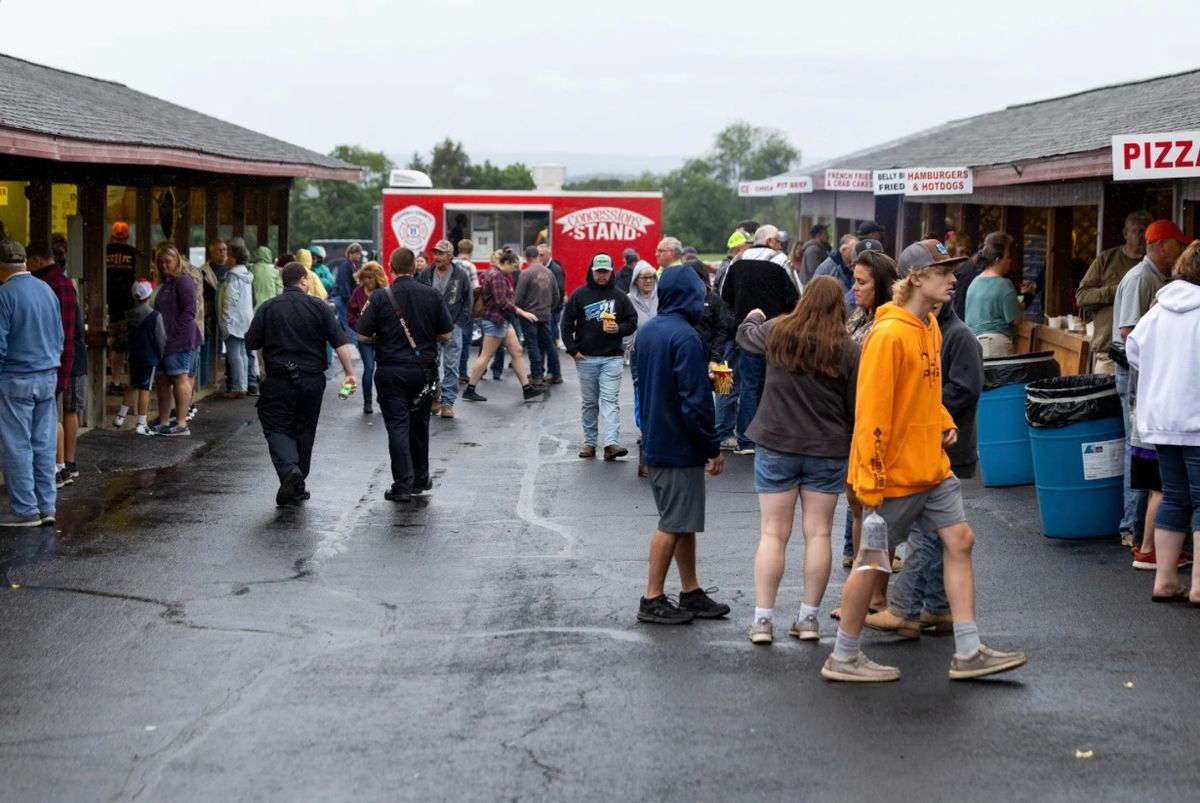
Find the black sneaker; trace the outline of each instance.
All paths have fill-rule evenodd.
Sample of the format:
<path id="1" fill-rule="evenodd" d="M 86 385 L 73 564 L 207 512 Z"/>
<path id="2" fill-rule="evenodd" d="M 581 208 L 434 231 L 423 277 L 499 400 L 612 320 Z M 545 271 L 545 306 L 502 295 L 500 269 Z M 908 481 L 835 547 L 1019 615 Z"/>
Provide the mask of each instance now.
<path id="1" fill-rule="evenodd" d="M 523 401 L 531 401 L 541 396 L 546 392 L 544 387 L 539 388 L 531 385 L 528 385 L 523 388 Z"/>
<path id="2" fill-rule="evenodd" d="M 411 492 L 398 489 L 394 487 L 390 487 L 385 491 L 384 498 L 388 501 L 403 503 L 407 503 L 411 501 Z"/>
<path id="3" fill-rule="evenodd" d="M 259 396 L 259 391 L 258 387 L 247 387 L 247 396 Z"/>
<path id="4" fill-rule="evenodd" d="M 433 487 L 432 478 L 422 481 L 418 480 L 414 481 L 414 485 L 412 493 L 413 496 L 424 494 L 432 490 Z"/>
<path id="5" fill-rule="evenodd" d="M 65 468 L 64 470 L 57 471 L 55 475 L 55 483 L 57 489 L 61 489 L 66 486 L 74 483 L 74 480 L 69 475 Z"/>
<path id="6" fill-rule="evenodd" d="M 304 477 L 302 471 L 298 468 L 293 468 L 282 478 L 276 498 L 276 505 L 281 507 L 297 502 L 304 483 Z"/>
<path id="7" fill-rule="evenodd" d="M 478 402 L 486 402 L 487 398 L 481 395 L 475 390 L 474 386 L 469 385 L 463 393 L 461 398 L 467 401 Z"/>
<path id="8" fill-rule="evenodd" d="M 716 602 L 709 597 L 704 589 L 699 588 L 693 591 L 679 593 L 679 609 L 692 612 L 697 618 L 710 619 L 721 618 L 728 615 L 731 609 L 729 605 Z M 708 589 L 715 592 L 716 588 Z"/>
<path id="9" fill-rule="evenodd" d="M 77 478 L 81 475 L 76 464 L 72 462 L 65 462 L 65 471 L 70 478 Z"/>
<path id="10" fill-rule="evenodd" d="M 673 604 L 665 594 L 652 599 L 641 598 L 637 618 L 639 622 L 659 624 L 686 624 L 691 622 L 695 615 L 692 611 L 685 611 Z"/>

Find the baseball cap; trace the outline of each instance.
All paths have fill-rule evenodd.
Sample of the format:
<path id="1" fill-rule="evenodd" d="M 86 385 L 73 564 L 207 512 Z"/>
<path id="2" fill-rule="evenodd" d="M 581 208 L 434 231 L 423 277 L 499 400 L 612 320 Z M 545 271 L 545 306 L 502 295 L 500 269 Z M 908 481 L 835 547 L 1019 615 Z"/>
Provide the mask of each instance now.
<path id="1" fill-rule="evenodd" d="M 601 253 L 594 256 L 591 263 L 590 268 L 593 272 L 602 270 L 613 271 L 613 266 L 612 259 L 606 254 Z"/>
<path id="2" fill-rule="evenodd" d="M 26 262 L 26 253 L 24 248 L 19 242 L 12 240 L 0 240 L 0 262 L 6 265 L 15 266 L 24 265 Z"/>
<path id="3" fill-rule="evenodd" d="M 130 232 L 128 224 L 123 221 L 116 221 L 111 228 L 111 237 L 115 240 L 127 240 Z"/>
<path id="4" fill-rule="evenodd" d="M 1165 219 L 1153 221 L 1146 229 L 1146 242 L 1150 244 L 1173 239 L 1184 245 L 1190 244 L 1194 238 L 1189 237 L 1172 221 Z"/>
<path id="5" fill-rule="evenodd" d="M 631 248 L 626 248 L 623 253 L 623 257 L 625 261 L 635 260 L 639 260 L 639 254 L 635 249 Z"/>
<path id="6" fill-rule="evenodd" d="M 857 235 L 860 239 L 868 237 L 876 233 L 884 232 L 885 228 L 878 223 L 873 221 L 862 221 L 857 228 Z"/>
<path id="7" fill-rule="evenodd" d="M 449 240 L 445 239 L 441 239 L 435 243 L 431 250 L 434 252 L 440 252 L 453 253 L 453 247 Z"/>
<path id="8" fill-rule="evenodd" d="M 139 301 L 146 300 L 152 293 L 152 287 L 148 281 L 136 281 L 132 286 L 132 296 Z"/>
<path id="9" fill-rule="evenodd" d="M 694 256 L 698 254 L 697 248 L 689 245 L 682 248 L 681 254 L 685 256 Z"/>
<path id="10" fill-rule="evenodd" d="M 884 247 L 880 241 L 868 238 L 859 240 L 854 249 L 854 257 L 856 258 L 863 253 L 868 251 L 884 253 Z"/>
<path id="11" fill-rule="evenodd" d="M 941 242 L 935 239 L 929 239 L 916 242 L 908 246 L 901 252 L 897 261 L 901 276 L 913 271 L 920 270 L 935 264 L 947 268 L 955 266 L 967 261 L 968 257 L 950 257 L 949 253 Z"/>
<path id="12" fill-rule="evenodd" d="M 728 239 L 727 244 L 727 250 L 730 251 L 747 243 L 749 240 L 745 233 L 739 230 L 734 232 Z"/>

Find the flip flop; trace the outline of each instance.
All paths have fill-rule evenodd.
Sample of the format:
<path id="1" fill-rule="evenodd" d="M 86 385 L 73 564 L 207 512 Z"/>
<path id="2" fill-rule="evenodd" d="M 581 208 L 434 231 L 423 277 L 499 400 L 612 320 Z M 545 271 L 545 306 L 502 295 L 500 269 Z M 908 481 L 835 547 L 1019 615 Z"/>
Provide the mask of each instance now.
<path id="1" fill-rule="evenodd" d="M 840 621 L 841 617 L 841 609 L 839 607 L 834 609 L 830 613 L 830 618 L 836 620 Z M 877 609 L 869 606 L 868 613 L 871 614 L 879 613 L 881 609 Z M 1200 608 L 1200 602 L 1195 604 Z"/>
<path id="2" fill-rule="evenodd" d="M 1151 600 L 1155 603 L 1180 603 L 1189 602 L 1188 597 L 1188 593 L 1186 589 L 1181 589 L 1177 592 L 1169 595 L 1152 595 Z"/>

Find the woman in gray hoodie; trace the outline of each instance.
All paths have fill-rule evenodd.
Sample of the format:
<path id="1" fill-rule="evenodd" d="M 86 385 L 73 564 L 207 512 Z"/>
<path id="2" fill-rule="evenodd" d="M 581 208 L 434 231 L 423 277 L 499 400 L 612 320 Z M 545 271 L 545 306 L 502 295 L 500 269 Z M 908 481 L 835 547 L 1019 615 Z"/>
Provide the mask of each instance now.
<path id="1" fill-rule="evenodd" d="M 231 247 L 230 256 L 236 264 L 230 270 L 222 284 L 219 301 L 221 335 L 224 341 L 229 361 L 230 373 L 229 384 L 230 390 L 225 394 L 225 398 L 241 398 L 247 396 L 248 378 L 248 364 L 244 338 L 253 317 L 253 278 L 247 266 L 249 254 L 245 247 L 236 244 Z"/>

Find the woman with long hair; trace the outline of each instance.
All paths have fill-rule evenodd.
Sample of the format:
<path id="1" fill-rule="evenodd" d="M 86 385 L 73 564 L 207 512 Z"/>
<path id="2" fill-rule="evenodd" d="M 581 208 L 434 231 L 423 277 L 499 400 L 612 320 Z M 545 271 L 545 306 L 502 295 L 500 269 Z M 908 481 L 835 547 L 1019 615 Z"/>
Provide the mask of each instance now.
<path id="1" fill-rule="evenodd" d="M 738 329 L 736 342 L 744 351 L 765 356 L 767 367 L 763 398 L 747 434 L 756 443 L 755 484 L 761 511 L 761 537 L 755 561 L 756 606 L 749 638 L 755 645 L 773 642 L 774 606 L 785 566 L 787 544 L 791 535 L 797 499 L 801 505 L 805 545 L 803 602 L 788 634 L 803 640 L 819 640 L 818 611 L 830 575 L 832 523 L 838 496 L 844 487 L 853 425 L 859 349 L 847 331 L 843 285 L 832 277 L 814 277 L 792 312 L 768 321 L 760 310 L 751 311 Z"/>
<path id="2" fill-rule="evenodd" d="M 522 387 L 523 401 L 530 401 L 542 395 L 545 390 L 531 387 L 523 357 L 523 351 L 509 318 L 516 312 L 514 285 L 509 280 L 509 275 L 518 269 L 520 259 L 517 254 L 506 248 L 499 255 L 498 264 L 490 268 L 482 277 L 479 291 L 483 299 L 482 329 L 484 336 L 480 354 L 471 370 L 467 386 L 462 396 L 465 401 L 484 402 L 487 398 L 477 393 L 476 388 L 490 361 L 502 345 L 509 351 L 513 368 Z"/>
<path id="3" fill-rule="evenodd" d="M 639 328 L 656 316 L 658 307 L 657 272 L 647 261 L 639 260 L 632 271 L 631 286 L 628 295 L 637 314 Z M 636 331 L 623 339 L 627 362 L 630 366 L 634 395 L 634 415 L 637 428 L 641 430 L 641 411 L 637 367 L 637 363 L 631 357 L 636 346 Z M 648 469 L 642 461 L 640 448 L 641 440 L 639 436 L 639 454 L 638 477 L 649 477 Z"/>
<path id="4" fill-rule="evenodd" d="M 163 358 L 157 373 L 157 394 L 159 422 L 154 431 L 157 435 L 174 437 L 191 435 L 185 416 L 191 402 L 191 383 L 189 375 L 196 358 L 196 348 L 201 342 L 200 332 L 196 324 L 197 294 L 194 281 L 185 270 L 183 257 L 174 245 L 166 244 L 159 248 L 155 257 L 161 284 L 155 296 L 153 306 L 162 315 L 166 338 Z M 182 420 L 170 418 L 170 410 L 184 411 Z"/>
<path id="5" fill-rule="evenodd" d="M 369 261 L 361 266 L 353 277 L 357 283 L 347 304 L 347 321 L 352 329 L 356 329 L 359 316 L 366 307 L 371 294 L 376 290 L 390 286 L 383 267 L 379 262 Z M 363 366 L 362 377 L 359 384 L 363 394 L 363 412 L 368 415 L 373 413 L 373 379 L 375 371 L 375 342 L 372 337 L 359 335 L 357 345 Z"/>

